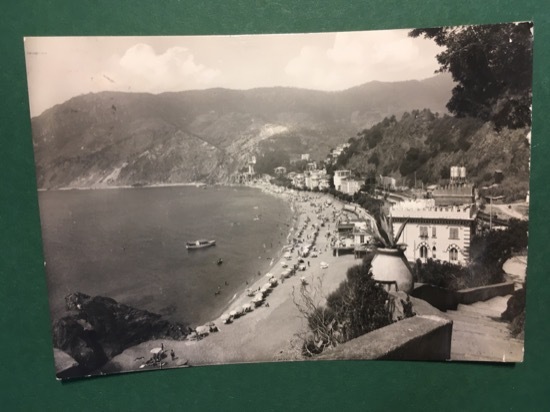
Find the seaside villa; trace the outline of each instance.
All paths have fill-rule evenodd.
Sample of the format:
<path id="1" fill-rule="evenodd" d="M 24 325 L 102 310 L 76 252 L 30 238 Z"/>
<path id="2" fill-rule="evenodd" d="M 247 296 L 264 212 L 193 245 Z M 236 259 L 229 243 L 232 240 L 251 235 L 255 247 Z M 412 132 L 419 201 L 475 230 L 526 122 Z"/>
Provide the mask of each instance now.
<path id="1" fill-rule="evenodd" d="M 351 170 L 337 170 L 334 174 L 334 185 L 335 189 L 343 193 L 350 195 L 357 193 L 360 189 L 362 182 L 351 178 Z"/>
<path id="2" fill-rule="evenodd" d="M 444 261 L 451 263 L 464 265 L 468 263 L 470 255 L 470 240 L 475 232 L 477 211 L 474 204 L 441 207 L 436 205 L 434 199 L 424 199 L 413 201 L 406 201 L 393 205 L 390 210 L 392 218 L 394 233 L 398 232 L 400 225 L 408 219 L 408 223 L 397 242 L 407 244 L 405 255 L 408 261 L 415 261 L 419 259 L 424 262 L 429 258 Z"/>

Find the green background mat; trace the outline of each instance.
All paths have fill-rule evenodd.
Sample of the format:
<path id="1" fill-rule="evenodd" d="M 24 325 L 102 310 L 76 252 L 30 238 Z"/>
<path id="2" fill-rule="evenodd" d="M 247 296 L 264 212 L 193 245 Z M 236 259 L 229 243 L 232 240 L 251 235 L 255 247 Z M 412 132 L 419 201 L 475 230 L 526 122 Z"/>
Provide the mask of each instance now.
<path id="1" fill-rule="evenodd" d="M 550 190 L 548 182 L 550 151 L 548 116 L 550 97 L 550 51 L 549 0 L 504 1 L 454 0 L 287 1 L 118 1 L 48 0 L 32 1 L 5 1 L 0 11 L 0 92 L 0 337 L 0 408 L 5 411 L 18 410 L 256 410 L 260 411 L 277 410 L 550 410 L 549 356 L 550 346 L 550 304 L 548 251 L 549 229 L 547 213 Z M 239 34 L 362 30 L 525 21 L 535 21 L 534 80 L 529 269 L 525 363 L 516 365 L 453 363 L 366 361 L 305 362 L 214 366 L 154 372 L 134 373 L 61 383 L 55 381 L 46 286 L 43 264 L 29 115 L 23 46 L 23 36 L 92 35 L 176 35 Z"/>

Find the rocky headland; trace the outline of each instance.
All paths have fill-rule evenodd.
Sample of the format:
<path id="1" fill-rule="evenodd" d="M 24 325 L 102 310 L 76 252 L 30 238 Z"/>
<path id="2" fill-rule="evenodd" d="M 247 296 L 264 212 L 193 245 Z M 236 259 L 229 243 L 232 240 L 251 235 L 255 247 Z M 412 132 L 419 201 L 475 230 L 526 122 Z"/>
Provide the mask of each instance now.
<path id="1" fill-rule="evenodd" d="M 162 320 L 161 315 L 138 309 L 119 303 L 111 298 L 99 296 L 91 297 L 85 294 L 77 292 L 65 296 L 66 308 L 69 314 L 55 322 L 53 328 L 53 341 L 54 347 L 70 355 L 79 365 L 80 369 L 87 374 L 91 374 L 109 360 L 129 347 L 151 340 L 159 339 L 182 340 L 187 336 L 188 330 L 186 325 Z"/>

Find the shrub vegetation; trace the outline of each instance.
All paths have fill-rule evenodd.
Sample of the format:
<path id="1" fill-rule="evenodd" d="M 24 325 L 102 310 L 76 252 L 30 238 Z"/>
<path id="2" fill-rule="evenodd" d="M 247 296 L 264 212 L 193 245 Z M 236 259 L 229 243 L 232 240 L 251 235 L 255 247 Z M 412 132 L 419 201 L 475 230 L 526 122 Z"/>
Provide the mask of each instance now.
<path id="1" fill-rule="evenodd" d="M 527 236 L 528 222 L 512 219 L 509 223 L 509 227 L 505 230 L 493 230 L 474 235 L 472 239 L 470 253 L 471 261 L 466 267 L 429 259 L 425 264 L 418 260 L 415 266 L 414 274 L 416 282 L 421 282 L 453 290 L 482 286 L 504 282 L 503 264 L 516 252 L 527 248 Z"/>
<path id="2" fill-rule="evenodd" d="M 299 299 L 294 295 L 294 301 L 303 316 L 307 319 L 309 331 L 303 338 L 302 354 L 306 356 L 310 356 L 321 353 L 326 347 L 333 347 L 369 332 L 392 323 L 392 316 L 387 292 L 375 283 L 370 271 L 373 254 L 364 259 L 362 264 L 349 268 L 347 274 L 347 279 L 341 283 L 337 289 L 327 297 L 325 305 L 320 303 L 318 298 L 321 287 L 302 286 L 299 292 Z"/>

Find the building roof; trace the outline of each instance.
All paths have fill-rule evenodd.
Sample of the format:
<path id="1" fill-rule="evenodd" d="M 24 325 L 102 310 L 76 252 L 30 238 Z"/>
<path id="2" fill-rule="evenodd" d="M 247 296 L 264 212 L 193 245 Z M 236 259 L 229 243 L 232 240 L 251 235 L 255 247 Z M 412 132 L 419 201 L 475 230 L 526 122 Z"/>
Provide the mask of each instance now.
<path id="1" fill-rule="evenodd" d="M 422 202 L 403 202 L 393 205 L 390 210 L 391 216 L 397 218 L 414 218 L 440 220 L 474 220 L 476 216 L 477 212 L 475 205 L 471 204 L 458 206 L 451 206 L 445 207 L 430 205 L 429 202 L 424 201 Z"/>

